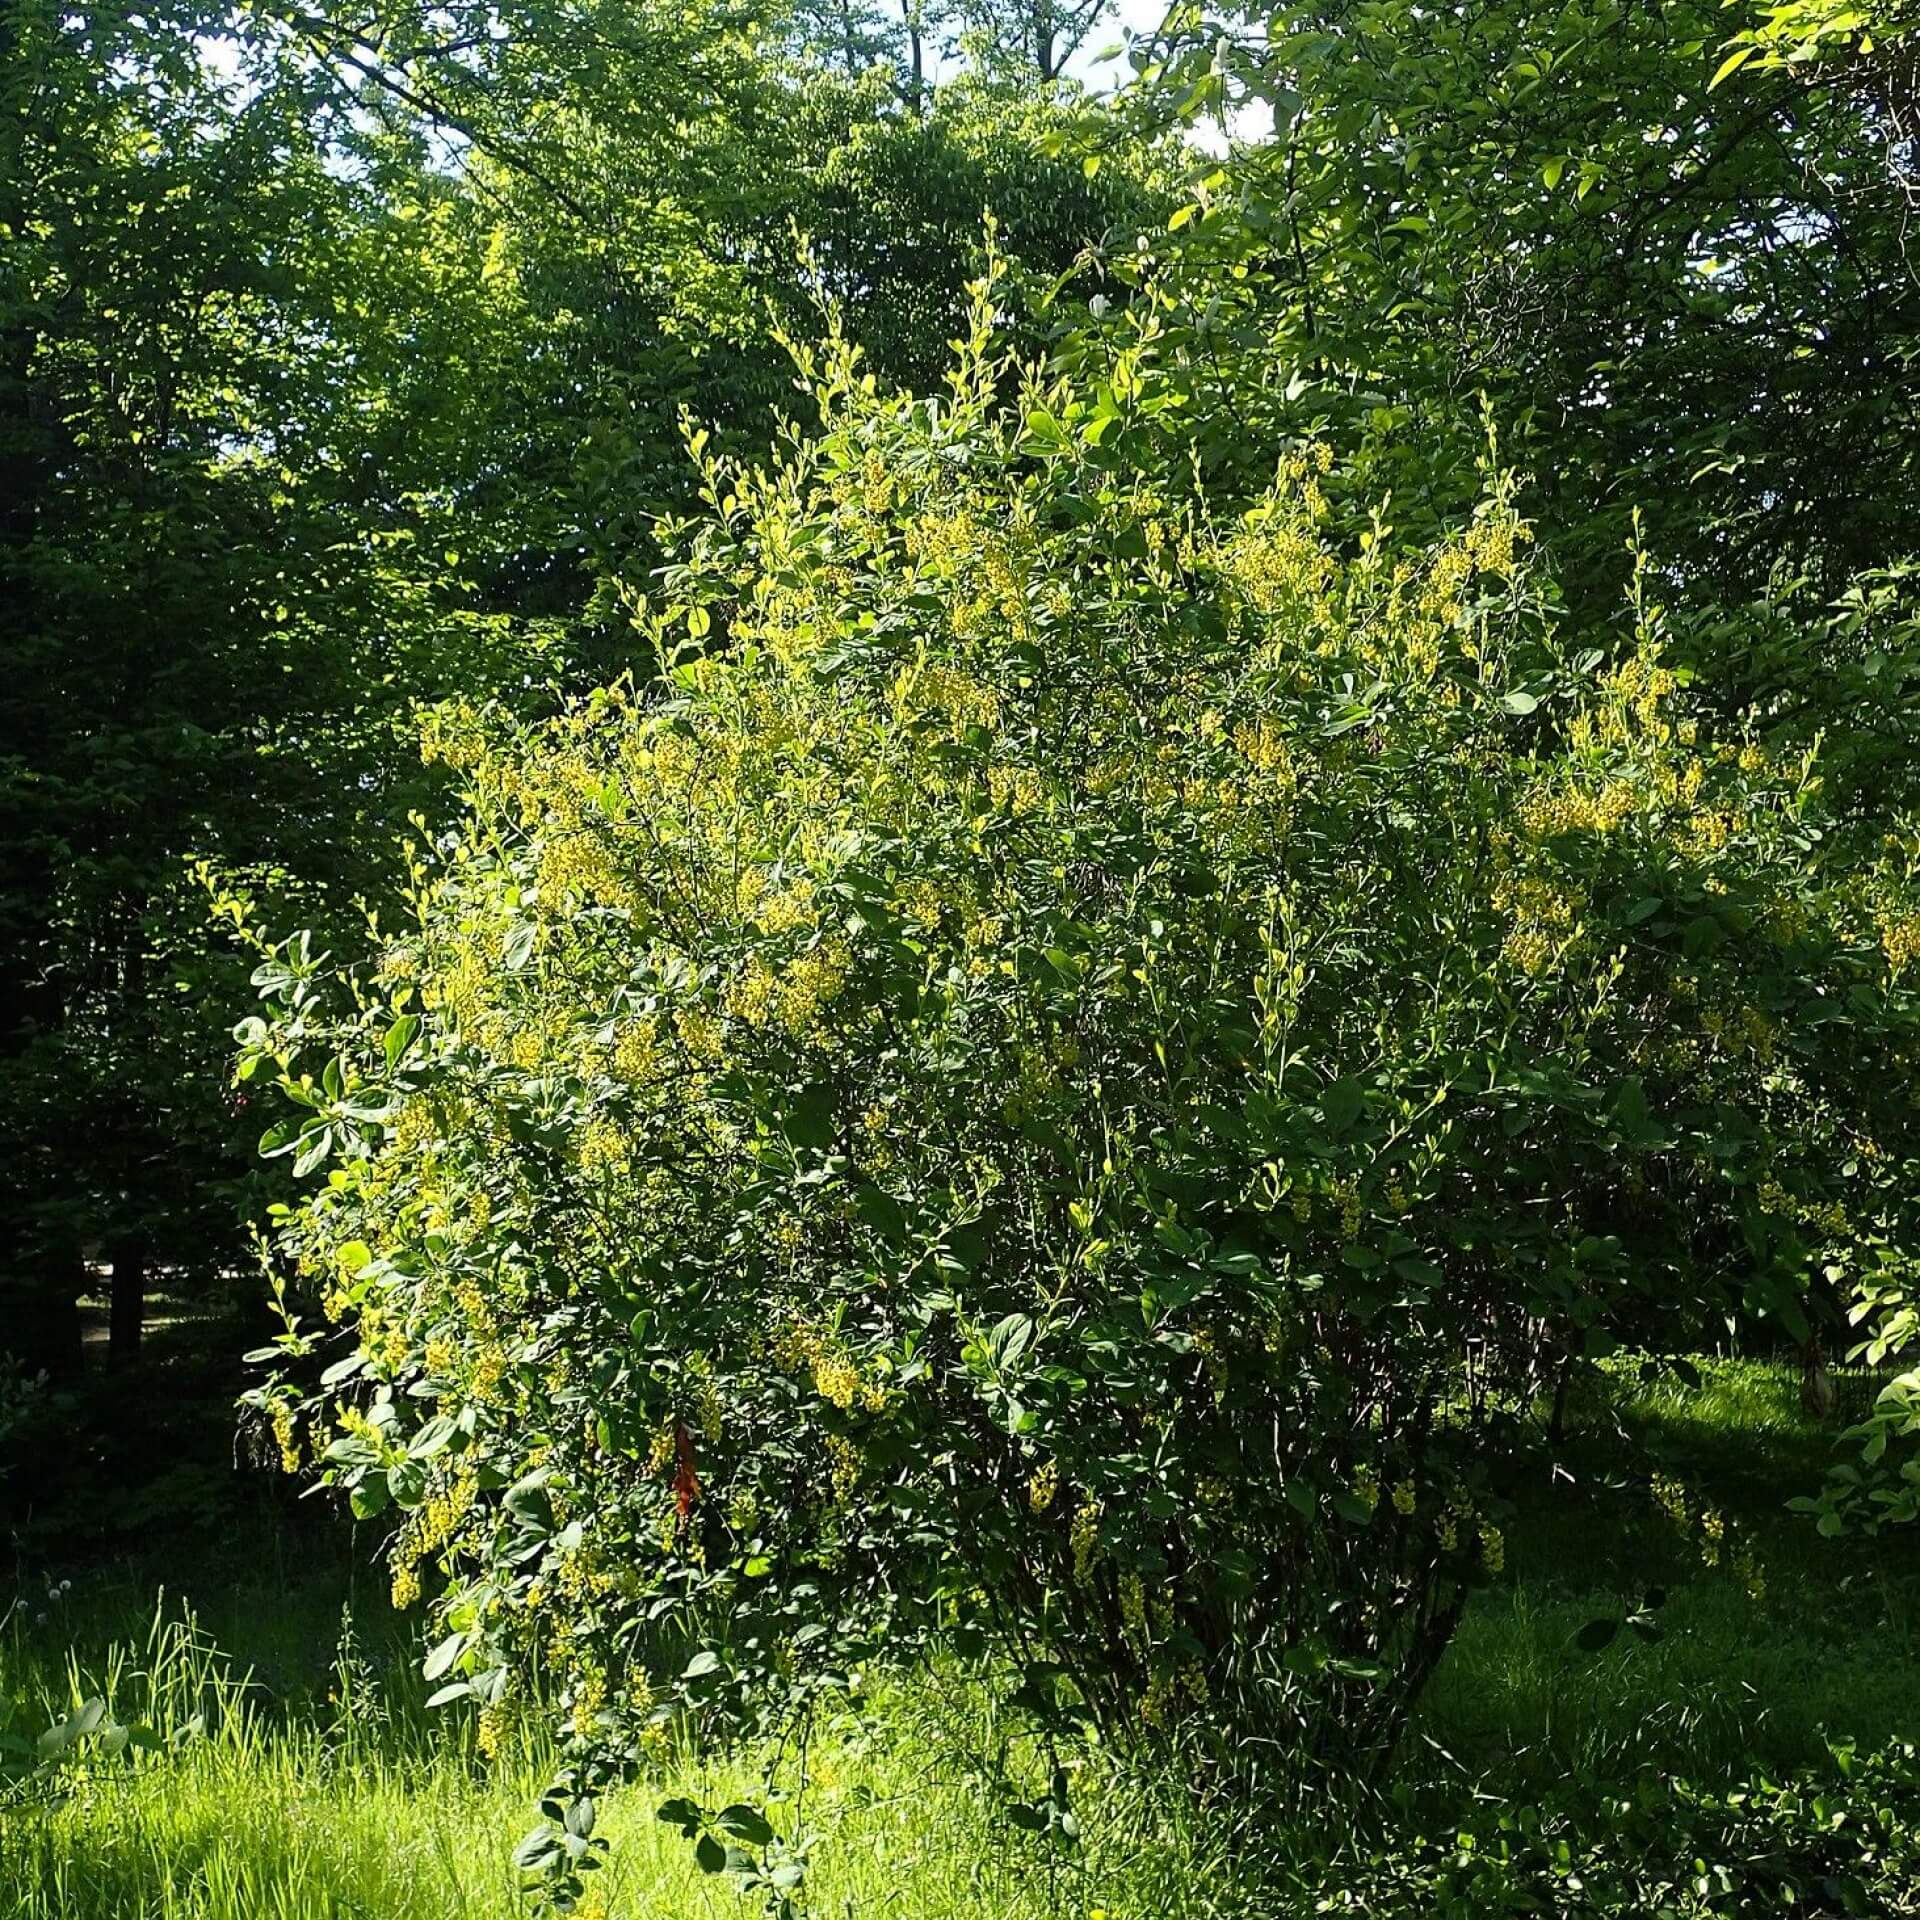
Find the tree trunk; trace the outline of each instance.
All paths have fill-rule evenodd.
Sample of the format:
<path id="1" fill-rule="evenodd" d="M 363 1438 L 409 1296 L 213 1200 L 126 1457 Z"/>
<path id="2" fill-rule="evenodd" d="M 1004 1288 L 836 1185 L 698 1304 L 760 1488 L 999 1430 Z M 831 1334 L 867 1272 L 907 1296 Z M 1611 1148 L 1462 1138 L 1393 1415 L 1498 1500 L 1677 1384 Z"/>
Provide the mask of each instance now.
<path id="1" fill-rule="evenodd" d="M 925 65 L 919 0 L 902 0 L 902 14 L 909 52 L 908 106 L 917 114 L 923 109 L 925 94 Z"/>
<path id="2" fill-rule="evenodd" d="M 1573 1356 L 1571 1351 L 1563 1357 L 1559 1369 L 1553 1397 L 1548 1433 L 1550 1441 L 1557 1445 L 1565 1439 L 1568 1393 L 1574 1362 Z"/>
<path id="3" fill-rule="evenodd" d="M 1804 1410 L 1815 1419 L 1824 1420 L 1831 1416 L 1836 1405 L 1837 1395 L 1827 1364 L 1822 1341 L 1817 1334 L 1810 1337 L 1801 1347 L 1801 1399 Z"/>
<path id="4" fill-rule="evenodd" d="M 138 1357 L 143 1336 L 149 1257 L 145 1236 L 134 1235 L 115 1244 L 112 1255 L 109 1318 L 109 1367 L 117 1369 L 131 1365 Z"/>
<path id="5" fill-rule="evenodd" d="M 1838 1397 L 1834 1389 L 1834 1376 L 1826 1371 L 1826 1348 L 1820 1344 L 1820 1336 L 1816 1334 L 1801 1347 L 1801 1404 L 1819 1422 L 1831 1416 Z"/>

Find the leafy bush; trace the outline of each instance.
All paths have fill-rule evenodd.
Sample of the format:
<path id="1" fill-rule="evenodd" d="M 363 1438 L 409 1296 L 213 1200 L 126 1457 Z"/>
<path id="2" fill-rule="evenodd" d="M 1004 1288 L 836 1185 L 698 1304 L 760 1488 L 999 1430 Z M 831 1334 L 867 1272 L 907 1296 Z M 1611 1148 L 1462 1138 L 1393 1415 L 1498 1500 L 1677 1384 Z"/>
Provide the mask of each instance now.
<path id="1" fill-rule="evenodd" d="M 1778 1781 L 1760 1777 L 1716 1790 L 1666 1778 L 1593 1803 L 1505 1808 L 1452 1834 L 1396 1839 L 1389 1850 L 1336 1865 L 1325 1893 L 1304 1910 L 1322 1914 L 1366 1914 L 1372 1920 L 1482 1920 L 1482 1916 L 1552 1914 L 1592 1920 L 1726 1916 L 1787 1912 L 1864 1917 L 1920 1914 L 1920 1757 L 1901 1743 L 1867 1756 L 1837 1748 L 1838 1779 L 1808 1773 Z"/>
<path id="2" fill-rule="evenodd" d="M 611 687 L 539 730 L 449 709 L 427 743 L 466 777 L 466 818 L 416 858 L 417 918 L 346 979 L 298 941 L 268 954 L 242 1072 L 273 1074 L 302 1110 L 264 1143 L 323 1180 L 278 1239 L 338 1333 L 293 1325 L 282 1350 L 330 1358 L 319 1389 L 263 1388 L 290 1468 L 315 1460 L 364 1518 L 392 1509 L 395 1600 L 444 1575 L 431 1675 L 491 1719 L 532 1664 L 561 1680 L 574 1761 L 527 1862 L 590 1859 L 592 1783 L 641 1760 L 681 1710 L 752 1721 L 932 1641 L 1016 1664 L 1031 1712 L 1087 1716 L 1120 1744 L 1191 1723 L 1380 1758 L 1478 1582 L 1502 1567 L 1501 1478 L 1559 1370 L 1632 1328 L 1676 1349 L 1730 1306 L 1793 1318 L 1820 1246 L 1900 1224 L 1912 1010 L 1887 930 L 1913 908 L 1892 855 L 1825 818 L 1818 760 L 1724 722 L 1665 663 L 1651 580 L 1616 634 L 1560 633 L 1502 486 L 1441 545 L 1406 551 L 1384 523 L 1346 552 L 1326 537 L 1319 447 L 1290 449 L 1265 500 L 1222 523 L 1168 462 L 1126 355 L 1085 388 L 1006 387 L 984 288 L 947 404 L 880 397 L 836 344 L 808 368 L 823 426 L 769 473 L 707 468 L 713 515 L 643 623 L 671 665 L 657 687 Z M 785 1873 L 760 1814 L 733 1808 L 704 1837 L 714 1865 Z"/>

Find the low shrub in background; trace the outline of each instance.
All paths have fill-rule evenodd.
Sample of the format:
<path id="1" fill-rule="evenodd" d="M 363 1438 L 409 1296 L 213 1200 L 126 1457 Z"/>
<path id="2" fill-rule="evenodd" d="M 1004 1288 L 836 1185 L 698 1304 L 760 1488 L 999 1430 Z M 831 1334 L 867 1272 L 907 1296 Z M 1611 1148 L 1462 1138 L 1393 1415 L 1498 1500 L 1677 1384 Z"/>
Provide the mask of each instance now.
<path id="1" fill-rule="evenodd" d="M 1835 1772 L 1753 1780 L 1709 1790 L 1676 1778 L 1648 1779 L 1633 1794 L 1602 1794 L 1537 1808 L 1508 1808 L 1453 1833 L 1422 1838 L 1397 1829 L 1389 1849 L 1335 1866 L 1307 1912 L 1365 1914 L 1372 1920 L 1476 1920 L 1495 1915 L 1555 1915 L 1600 1920 L 1794 1913 L 1885 1918 L 1920 1913 L 1920 1761 L 1911 1745 L 1897 1744 L 1870 1755 L 1835 1749 Z"/>

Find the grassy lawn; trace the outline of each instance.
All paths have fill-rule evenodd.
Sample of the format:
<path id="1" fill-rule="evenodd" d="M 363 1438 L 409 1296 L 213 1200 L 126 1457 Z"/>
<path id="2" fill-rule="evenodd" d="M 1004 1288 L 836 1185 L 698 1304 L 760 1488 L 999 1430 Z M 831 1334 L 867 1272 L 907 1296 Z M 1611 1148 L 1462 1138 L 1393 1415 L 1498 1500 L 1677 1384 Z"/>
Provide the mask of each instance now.
<path id="1" fill-rule="evenodd" d="M 1059 1857 L 1004 1823 L 1006 1733 L 977 1685 L 926 1675 L 883 1684 L 870 1718 L 824 1729 L 777 1819 L 813 1834 L 809 1913 L 970 1920 L 1104 1913 L 1110 1919 L 1313 1912 L 1351 1854 L 1535 1805 L 1663 1795 L 1675 1775 L 1711 1785 L 1801 1769 L 1834 1774 L 1830 1743 L 1872 1748 L 1920 1729 L 1920 1576 L 1910 1539 L 1827 1541 L 1782 1504 L 1816 1479 L 1832 1436 L 1805 1419 L 1786 1370 L 1723 1361 L 1697 1390 L 1618 1377 L 1615 1409 L 1575 1432 L 1559 1471 L 1519 1490 L 1507 1576 L 1480 1595 L 1425 1700 L 1396 1779 L 1367 1804 L 1311 1792 L 1254 1825 L 1201 1804 L 1180 1779 L 1126 1783 L 1089 1752 L 1075 1766 L 1084 1844 Z M 320 1920 L 321 1916 L 507 1915 L 520 1909 L 508 1854 L 529 1821 L 542 1756 L 522 1742 L 492 1762 L 476 1755 L 467 1723 L 425 1714 L 403 1627 L 388 1613 L 364 1537 L 356 1559 L 316 1565 L 310 1552 L 170 1570 L 183 1589 L 156 1598 L 150 1566 L 86 1573 L 62 1596 L 26 1584 L 0 1637 L 0 1699 L 28 1734 L 96 1692 L 172 1741 L 166 1751 L 72 1768 L 58 1805 L 24 1801 L 0 1816 L 0 1879 L 20 1920 Z M 757 1911 L 695 1865 L 689 1849 L 651 1810 L 673 1792 L 713 1802 L 760 1796 L 753 1759 L 683 1751 L 605 1810 L 613 1861 L 594 1897 L 637 1920 Z M 1647 1496 L 1647 1479 L 1684 1433 L 1696 1467 L 1679 1523 Z M 1654 1640 L 1625 1631 L 1598 1652 L 1574 1644 L 1586 1622 L 1624 1613 L 1659 1589 Z M 1727 1522 L 1718 1566 L 1704 1560 L 1702 1511 Z"/>

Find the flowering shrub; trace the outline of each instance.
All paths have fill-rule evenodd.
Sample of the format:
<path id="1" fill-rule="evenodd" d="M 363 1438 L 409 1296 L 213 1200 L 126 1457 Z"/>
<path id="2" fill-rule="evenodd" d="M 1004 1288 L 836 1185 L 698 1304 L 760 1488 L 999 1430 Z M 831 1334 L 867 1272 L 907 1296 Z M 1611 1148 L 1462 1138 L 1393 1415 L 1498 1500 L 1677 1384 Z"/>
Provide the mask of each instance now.
<path id="1" fill-rule="evenodd" d="M 1027 1709 L 1088 1717 L 1116 1742 L 1247 1727 L 1379 1757 L 1505 1542 L 1500 1483 L 1560 1366 L 1632 1332 L 1675 1347 L 1731 1307 L 1792 1317 L 1819 1249 L 1899 1221 L 1913 1150 L 1898 1070 L 1914 1009 L 1883 932 L 1915 899 L 1886 849 L 1830 828 L 1815 758 L 1778 759 L 1750 720 L 1714 721 L 1663 659 L 1660 612 L 1645 600 L 1597 643 L 1559 635 L 1502 491 L 1443 545 L 1405 552 L 1383 523 L 1351 552 L 1326 533 L 1320 447 L 1295 448 L 1252 509 L 1218 516 L 1167 466 L 1124 355 L 1093 389 L 1006 392 L 983 308 L 945 405 L 878 397 L 837 348 L 811 371 L 824 424 L 771 473 L 708 470 L 712 517 L 646 620 L 669 665 L 657 685 L 610 688 L 536 730 L 446 710 L 427 747 L 465 777 L 468 813 L 417 859 L 417 917 L 345 980 L 298 941 L 268 954 L 242 1072 L 274 1075 L 301 1109 L 265 1143 L 319 1181 L 277 1241 L 334 1332 L 295 1322 L 281 1347 L 330 1358 L 320 1389 L 263 1388 L 288 1465 L 315 1463 L 365 1517 L 391 1510 L 394 1600 L 431 1596 L 444 1630 L 428 1674 L 497 1724 L 534 1666 L 559 1685 L 571 1762 L 523 1859 L 566 1875 L 592 1855 L 591 1789 L 689 1711 L 748 1719 L 930 1641 L 1016 1665 Z M 672 1806 L 707 1860 L 783 1898 L 799 1871 L 755 1809 Z"/>

